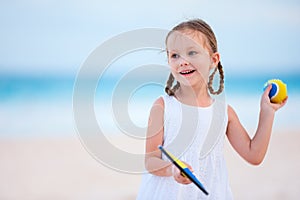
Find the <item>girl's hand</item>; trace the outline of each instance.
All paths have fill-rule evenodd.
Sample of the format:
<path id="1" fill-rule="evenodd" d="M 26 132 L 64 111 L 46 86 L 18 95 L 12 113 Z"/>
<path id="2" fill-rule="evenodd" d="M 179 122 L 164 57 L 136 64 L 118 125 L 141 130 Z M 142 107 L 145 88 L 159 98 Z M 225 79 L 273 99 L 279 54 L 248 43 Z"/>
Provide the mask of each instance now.
<path id="1" fill-rule="evenodd" d="M 270 84 L 265 90 L 262 96 L 261 101 L 261 109 L 272 109 L 272 111 L 276 111 L 285 105 L 287 101 L 288 97 L 286 97 L 286 99 L 281 103 L 272 103 L 270 100 L 269 96 L 268 96 L 270 91 L 272 88 L 272 84 Z"/>
<path id="2" fill-rule="evenodd" d="M 172 165 L 172 173 L 174 178 L 176 182 L 183 184 L 189 184 L 193 182 L 189 179 L 190 178 L 185 177 L 175 165 Z M 189 169 L 193 172 L 193 170 L 191 166 L 184 162 L 183 163 L 187 165 Z"/>

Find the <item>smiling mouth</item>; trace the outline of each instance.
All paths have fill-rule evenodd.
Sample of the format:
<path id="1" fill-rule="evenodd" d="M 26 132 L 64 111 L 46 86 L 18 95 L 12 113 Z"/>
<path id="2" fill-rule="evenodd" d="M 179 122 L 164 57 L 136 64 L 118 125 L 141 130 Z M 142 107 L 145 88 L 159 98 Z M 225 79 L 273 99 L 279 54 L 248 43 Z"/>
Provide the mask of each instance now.
<path id="1" fill-rule="evenodd" d="M 180 72 L 181 75 L 188 75 L 193 73 L 194 72 L 196 71 L 194 70 L 188 70 Z"/>

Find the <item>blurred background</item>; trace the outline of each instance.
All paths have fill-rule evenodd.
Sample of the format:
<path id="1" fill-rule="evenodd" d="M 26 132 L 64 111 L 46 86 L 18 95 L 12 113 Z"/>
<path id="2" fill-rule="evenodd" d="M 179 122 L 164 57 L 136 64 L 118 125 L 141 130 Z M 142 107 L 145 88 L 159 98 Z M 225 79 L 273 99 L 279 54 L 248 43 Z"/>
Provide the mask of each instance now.
<path id="1" fill-rule="evenodd" d="M 274 190 L 261 190 L 251 195 L 238 184 L 238 177 L 245 173 L 241 170 L 239 174 L 234 174 L 235 169 L 229 169 L 233 176 L 232 180 L 233 192 L 238 199 L 274 199 L 278 197 L 285 199 L 297 199 L 299 192 L 293 189 L 300 184 L 300 175 L 296 167 L 300 168 L 298 151 L 300 128 L 299 118 L 300 102 L 300 2 L 296 0 L 274 0 L 243 2 L 235 0 L 223 1 L 194 0 L 178 1 L 139 1 L 135 0 L 121 1 L 66 1 L 48 0 L 40 1 L 34 0 L 22 1 L 0 1 L 0 178 L 0 199 L 134 199 L 137 192 L 140 176 L 116 172 L 101 165 L 86 152 L 77 135 L 73 118 L 72 99 L 74 82 L 82 64 L 92 51 L 105 41 L 121 33 L 142 28 L 157 28 L 168 29 L 185 20 L 195 18 L 202 18 L 211 25 L 217 37 L 221 59 L 225 72 L 226 101 L 233 106 L 251 136 L 255 130 L 259 112 L 259 103 L 265 82 L 269 79 L 279 78 L 288 84 L 289 99 L 288 104 L 277 113 L 274 124 L 274 143 L 282 146 L 272 145 L 274 149 L 279 149 L 292 155 L 279 154 L 270 157 L 257 173 L 254 169 L 253 176 L 262 183 L 272 183 Z M 115 81 L 110 80 L 108 74 L 104 95 L 111 93 L 111 84 L 115 84 L 127 71 L 123 69 L 148 63 L 153 59 L 157 63 L 166 65 L 167 61 L 164 53 L 146 51 L 125 56 L 109 65 Z M 134 94 L 127 108 L 133 122 L 140 126 L 146 126 L 149 109 L 154 99 L 163 93 L 163 87 L 146 87 Z M 277 165 L 277 162 L 284 163 L 295 168 L 280 165 L 280 170 L 291 173 L 283 181 L 277 172 L 270 172 L 269 166 Z M 100 116 L 108 113 L 96 106 L 104 102 L 95 99 L 95 113 Z M 239 159 L 229 159 L 229 168 L 237 161 L 247 170 L 252 168 Z M 275 180 L 289 185 L 290 190 L 279 190 Z M 114 121 L 110 120 L 104 123 L 108 127 L 115 127 Z M 132 180 L 132 186 L 126 184 L 128 179 Z M 121 188 L 119 193 L 114 192 L 115 187 Z M 266 172 L 270 173 L 265 177 L 260 176 Z M 119 135 L 112 131 L 108 135 Z M 119 142 L 124 144 L 126 139 Z"/>

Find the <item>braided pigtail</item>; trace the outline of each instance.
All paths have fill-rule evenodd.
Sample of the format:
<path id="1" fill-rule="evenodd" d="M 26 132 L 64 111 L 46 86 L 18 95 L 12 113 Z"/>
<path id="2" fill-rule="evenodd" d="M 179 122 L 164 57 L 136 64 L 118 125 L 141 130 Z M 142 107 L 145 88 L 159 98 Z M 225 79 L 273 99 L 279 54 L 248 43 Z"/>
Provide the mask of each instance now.
<path id="1" fill-rule="evenodd" d="M 174 96 L 175 95 L 175 91 L 180 87 L 180 83 L 178 82 L 177 81 L 176 85 L 172 88 L 174 80 L 175 80 L 173 75 L 172 74 L 171 72 L 170 74 L 165 88 L 165 92 L 170 96 Z"/>
<path id="2" fill-rule="evenodd" d="M 219 94 L 223 91 L 224 87 L 224 73 L 223 68 L 221 64 L 221 62 L 219 62 L 217 67 L 215 68 L 213 72 L 209 77 L 208 88 L 211 94 L 215 95 L 216 94 L 218 95 Z M 217 70 L 219 71 L 220 80 L 219 85 L 219 89 L 216 91 L 214 91 L 213 86 L 213 82 L 214 76 Z"/>

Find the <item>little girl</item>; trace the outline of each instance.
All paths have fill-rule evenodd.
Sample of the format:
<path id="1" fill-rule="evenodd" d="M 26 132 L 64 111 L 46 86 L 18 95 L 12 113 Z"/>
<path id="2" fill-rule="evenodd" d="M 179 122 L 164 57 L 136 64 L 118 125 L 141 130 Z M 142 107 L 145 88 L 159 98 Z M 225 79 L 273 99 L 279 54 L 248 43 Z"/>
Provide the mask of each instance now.
<path id="1" fill-rule="evenodd" d="M 226 135 L 230 143 L 240 156 L 253 165 L 258 165 L 263 161 L 269 143 L 275 111 L 284 106 L 287 100 L 280 104 L 274 104 L 270 102 L 268 94 L 272 86 L 268 86 L 261 97 L 259 123 L 255 134 L 252 140 L 241 124 L 237 115 L 231 106 L 227 105 L 221 98 L 216 98 L 212 95 L 221 94 L 224 87 L 224 75 L 218 51 L 216 38 L 210 26 L 199 18 L 181 23 L 172 29 L 166 37 L 166 49 L 171 72 L 165 90 L 167 95 L 161 97 L 156 100 L 151 110 L 147 132 L 145 166 L 149 173 L 143 175 L 141 187 L 137 199 L 142 200 L 172 200 L 219 199 L 224 200 L 233 199 L 229 185 L 223 151 L 223 142 Z M 159 144 L 180 158 L 196 175 L 209 193 L 208 197 L 199 189 L 175 167 L 168 160 L 158 149 Z M 214 91 L 212 84 L 214 76 L 218 70 L 220 78 L 220 84 L 218 90 Z"/>

